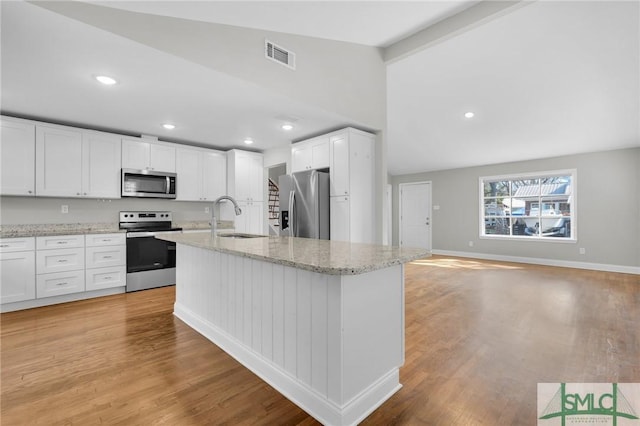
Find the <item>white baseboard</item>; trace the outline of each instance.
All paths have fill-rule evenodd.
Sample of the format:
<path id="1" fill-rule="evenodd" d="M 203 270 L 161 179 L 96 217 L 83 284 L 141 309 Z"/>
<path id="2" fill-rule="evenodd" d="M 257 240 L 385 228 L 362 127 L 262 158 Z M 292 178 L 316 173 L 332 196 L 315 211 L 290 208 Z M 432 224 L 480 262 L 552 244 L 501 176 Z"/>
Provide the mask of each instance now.
<path id="1" fill-rule="evenodd" d="M 640 274 L 640 267 L 582 262 L 537 258 L 499 255 L 471 252 L 464 252 L 444 250 L 432 250 L 432 254 L 448 256 L 471 258 L 500 261 L 531 264 L 562 267 L 593 270 L 611 272 L 631 274 Z"/>
<path id="2" fill-rule="evenodd" d="M 399 383 L 399 369 L 395 368 L 357 396 L 341 407 L 320 395 L 273 364 L 233 337 L 176 301 L 174 308 L 174 315 L 219 347 L 306 412 L 324 425 L 332 425 L 341 426 L 356 425 L 383 403 L 402 387 Z"/>
<path id="3" fill-rule="evenodd" d="M 9 312 L 40 307 L 70 302 L 88 299 L 106 296 L 125 293 L 125 286 L 117 287 L 97 290 L 86 292 L 73 293 L 69 294 L 17 302 L 2 304 L 0 307 L 0 312 L 4 313 Z"/>

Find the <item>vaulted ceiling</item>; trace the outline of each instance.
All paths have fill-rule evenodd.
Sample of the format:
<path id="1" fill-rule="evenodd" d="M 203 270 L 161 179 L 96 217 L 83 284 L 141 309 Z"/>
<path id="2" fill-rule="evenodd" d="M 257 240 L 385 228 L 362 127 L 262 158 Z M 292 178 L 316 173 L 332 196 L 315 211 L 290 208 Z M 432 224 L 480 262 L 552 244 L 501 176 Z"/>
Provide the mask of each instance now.
<path id="1" fill-rule="evenodd" d="M 386 68 L 386 83 L 379 86 L 387 121 L 373 125 L 355 114 L 316 103 L 216 69 L 148 43 L 95 26 L 28 1 L 1 2 L 2 14 L 2 113 L 135 134 L 150 134 L 163 139 L 225 149 L 239 146 L 246 136 L 254 137 L 256 150 L 282 147 L 295 140 L 347 125 L 385 132 L 390 174 L 399 174 L 547 157 L 574 153 L 640 146 L 640 12 L 638 2 L 621 1 L 527 2 L 487 18 L 468 21 L 478 1 L 368 2 L 164 2 L 92 2 L 128 13 L 157 15 L 186 22 L 201 22 L 330 40 L 338 47 L 352 44 L 380 51 L 380 65 Z M 121 82 L 115 87 L 101 87 L 92 80 L 95 73 L 115 73 Z M 283 121 L 295 121 L 295 129 L 287 133 L 279 128 Z M 406 55 L 388 55 L 398 47 L 410 46 Z M 170 132 L 159 127 L 165 122 L 175 123 L 177 128 Z M 336 66 L 356 67 L 341 60 Z M 345 98 L 353 97 L 348 88 L 343 90 Z M 466 111 L 476 114 L 472 119 L 464 118 Z"/>

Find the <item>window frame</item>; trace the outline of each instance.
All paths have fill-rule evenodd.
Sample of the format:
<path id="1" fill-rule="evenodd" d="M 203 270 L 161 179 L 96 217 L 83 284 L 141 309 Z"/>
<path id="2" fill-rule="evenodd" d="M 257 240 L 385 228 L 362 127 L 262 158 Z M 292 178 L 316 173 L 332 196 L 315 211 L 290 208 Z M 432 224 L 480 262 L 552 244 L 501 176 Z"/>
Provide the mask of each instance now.
<path id="1" fill-rule="evenodd" d="M 481 176 L 478 178 L 479 196 L 479 239 L 496 240 L 525 241 L 561 243 L 577 243 L 578 239 L 578 225 L 577 214 L 578 210 L 577 195 L 577 169 L 566 169 L 560 170 L 508 174 L 489 176 Z M 492 181 L 506 181 L 539 179 L 550 178 L 560 176 L 571 176 L 571 201 L 570 203 L 571 237 L 549 237 L 525 235 L 513 235 L 513 223 L 511 220 L 509 225 L 510 235 L 498 234 L 486 234 L 485 219 L 491 217 L 491 215 L 485 216 L 485 199 L 484 190 L 485 182 Z M 543 206 L 543 212 L 545 200 L 542 195 L 538 194 L 539 201 Z M 508 217 L 513 221 L 512 208 Z M 512 198 L 512 194 L 509 194 L 509 198 Z M 538 204 L 538 211 L 540 208 L 540 204 Z"/>

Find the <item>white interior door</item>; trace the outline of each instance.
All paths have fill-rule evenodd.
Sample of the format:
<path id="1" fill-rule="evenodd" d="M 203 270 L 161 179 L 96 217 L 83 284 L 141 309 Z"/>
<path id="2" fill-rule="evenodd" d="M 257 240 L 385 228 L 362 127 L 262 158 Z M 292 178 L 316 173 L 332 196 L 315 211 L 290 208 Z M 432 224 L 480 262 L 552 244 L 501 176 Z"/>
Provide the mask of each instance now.
<path id="1" fill-rule="evenodd" d="M 400 205 L 399 210 L 400 218 L 399 222 L 400 228 L 400 246 L 405 247 L 416 247 L 431 250 L 431 182 L 419 182 L 421 183 L 399 184 L 400 196 Z"/>

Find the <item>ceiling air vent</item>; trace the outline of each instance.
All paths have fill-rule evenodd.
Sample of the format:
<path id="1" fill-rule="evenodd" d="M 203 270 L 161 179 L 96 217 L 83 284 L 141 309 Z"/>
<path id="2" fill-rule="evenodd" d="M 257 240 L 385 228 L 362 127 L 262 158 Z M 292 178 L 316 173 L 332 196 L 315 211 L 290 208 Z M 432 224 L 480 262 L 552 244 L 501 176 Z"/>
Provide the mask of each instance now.
<path id="1" fill-rule="evenodd" d="M 265 54 L 267 58 L 286 66 L 291 69 L 295 69 L 295 53 L 292 52 L 265 39 Z"/>

